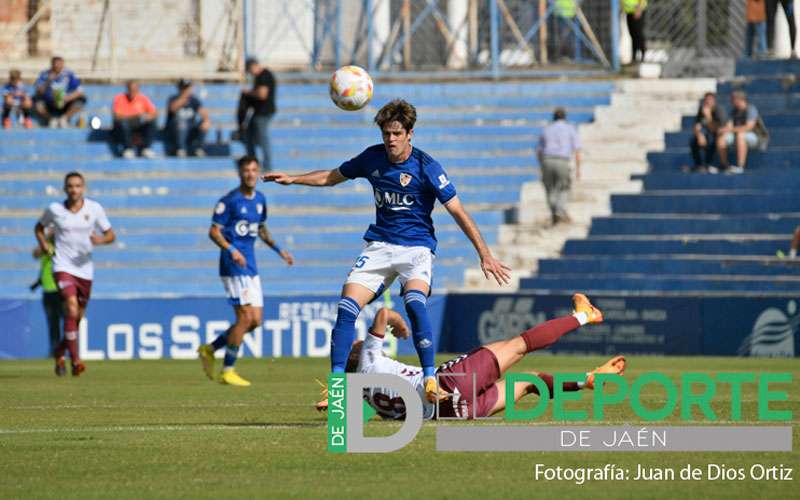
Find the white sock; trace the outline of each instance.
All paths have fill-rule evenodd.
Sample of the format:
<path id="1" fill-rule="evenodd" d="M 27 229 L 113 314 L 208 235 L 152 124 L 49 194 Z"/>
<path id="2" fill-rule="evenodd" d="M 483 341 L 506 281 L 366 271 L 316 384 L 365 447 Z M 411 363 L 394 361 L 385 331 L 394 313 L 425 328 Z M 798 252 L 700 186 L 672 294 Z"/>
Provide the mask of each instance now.
<path id="1" fill-rule="evenodd" d="M 588 323 L 589 317 L 588 319 L 588 314 L 584 312 L 577 312 L 572 315 L 574 316 L 578 321 L 581 326 L 582 326 Z"/>

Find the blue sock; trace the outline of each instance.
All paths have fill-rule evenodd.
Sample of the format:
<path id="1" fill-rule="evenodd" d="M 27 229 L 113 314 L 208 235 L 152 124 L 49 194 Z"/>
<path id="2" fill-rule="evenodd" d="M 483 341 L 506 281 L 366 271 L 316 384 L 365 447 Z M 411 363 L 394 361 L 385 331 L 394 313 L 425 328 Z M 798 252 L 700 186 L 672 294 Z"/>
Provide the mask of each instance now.
<path id="1" fill-rule="evenodd" d="M 227 345 L 225 352 L 223 368 L 226 369 L 233 368 L 236 361 L 240 346 Z"/>
<path id="2" fill-rule="evenodd" d="M 331 345 L 331 370 L 335 373 L 344 373 L 347 361 L 355 336 L 355 323 L 361 309 L 356 301 L 348 297 L 343 297 L 338 304 L 338 311 L 336 323 L 332 332 Z"/>
<path id="3" fill-rule="evenodd" d="M 433 338 L 432 329 L 426 308 L 427 298 L 425 294 L 418 290 L 410 290 L 404 296 L 405 305 L 407 313 L 411 322 L 413 341 L 421 363 L 423 368 L 423 373 L 425 377 L 434 376 L 435 372 L 434 363 L 435 351 L 433 343 Z"/>
<path id="4" fill-rule="evenodd" d="M 229 330 L 227 330 L 221 334 L 210 344 L 214 351 L 216 351 L 226 346 L 229 332 Z"/>

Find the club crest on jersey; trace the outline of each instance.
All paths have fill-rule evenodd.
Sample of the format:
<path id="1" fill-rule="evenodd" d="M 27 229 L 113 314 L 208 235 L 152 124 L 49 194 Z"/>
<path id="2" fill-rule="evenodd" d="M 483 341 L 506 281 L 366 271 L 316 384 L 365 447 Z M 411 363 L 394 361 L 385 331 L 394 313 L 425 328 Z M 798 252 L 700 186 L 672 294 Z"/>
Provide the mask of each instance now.
<path id="1" fill-rule="evenodd" d="M 263 210 L 263 205 L 259 203 L 258 205 L 257 203 L 257 212 L 259 215 L 262 214 Z"/>
<path id="2" fill-rule="evenodd" d="M 84 220 L 88 222 L 90 218 L 90 215 L 88 214 L 84 214 Z"/>
<path id="3" fill-rule="evenodd" d="M 399 180 L 402 187 L 406 187 L 411 181 L 412 180 L 412 176 L 410 174 L 406 173 L 401 173 L 399 177 Z"/>

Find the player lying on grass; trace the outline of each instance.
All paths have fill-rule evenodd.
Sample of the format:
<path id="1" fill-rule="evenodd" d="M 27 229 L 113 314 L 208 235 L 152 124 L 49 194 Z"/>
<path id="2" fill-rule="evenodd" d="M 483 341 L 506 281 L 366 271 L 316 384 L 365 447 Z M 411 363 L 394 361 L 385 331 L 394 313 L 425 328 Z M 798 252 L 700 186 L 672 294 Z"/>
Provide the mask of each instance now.
<path id="1" fill-rule="evenodd" d="M 572 315 L 553 319 L 528 330 L 513 338 L 487 344 L 440 366 L 437 373 L 441 389 L 453 395 L 440 400 L 438 417 L 467 419 L 487 417 L 504 410 L 506 403 L 504 373 L 531 352 L 546 348 L 556 342 L 563 335 L 588 323 L 599 323 L 603 321 L 602 313 L 582 294 L 574 294 L 574 311 Z M 409 338 L 409 329 L 402 317 L 396 312 L 383 308 L 377 314 L 366 339 L 355 343 L 348 359 L 347 372 L 393 374 L 404 378 L 416 388 L 423 405 L 423 416 L 428 419 L 436 418 L 436 404 L 426 399 L 421 368 L 401 363 L 386 356 L 382 352 L 383 340 L 387 327 L 391 327 L 391 333 L 399 338 Z M 405 418 L 405 405 L 395 392 L 383 388 L 373 387 L 365 391 L 365 399 L 383 418 L 400 419 Z M 624 356 L 616 356 L 601 366 L 588 372 L 583 382 L 564 382 L 562 390 L 571 391 L 594 388 L 594 375 L 598 373 L 624 374 L 625 362 Z M 517 383 L 514 388 L 515 402 L 529 394 L 539 394 L 533 383 Z M 545 382 L 551 395 L 553 394 L 553 376 L 543 372 L 532 372 Z"/>

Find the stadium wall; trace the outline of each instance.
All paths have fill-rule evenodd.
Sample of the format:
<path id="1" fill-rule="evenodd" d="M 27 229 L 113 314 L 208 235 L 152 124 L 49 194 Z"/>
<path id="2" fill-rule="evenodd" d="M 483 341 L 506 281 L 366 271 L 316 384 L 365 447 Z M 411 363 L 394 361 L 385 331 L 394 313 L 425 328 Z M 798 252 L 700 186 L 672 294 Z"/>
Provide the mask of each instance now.
<path id="1" fill-rule="evenodd" d="M 593 300 L 604 311 L 606 323 L 587 327 L 564 337 L 546 352 L 557 354 L 606 354 L 619 353 L 664 355 L 797 356 L 799 315 L 796 296 L 757 297 L 642 297 L 602 296 Z M 192 359 L 201 341 L 209 341 L 229 326 L 232 315 L 229 305 L 219 298 L 198 297 L 162 299 L 95 299 L 91 302 L 88 321 L 82 322 L 81 349 L 84 359 Z M 430 298 L 429 307 L 439 352 L 466 352 L 482 344 L 509 337 L 550 318 L 570 313 L 571 297 L 562 295 L 490 294 L 452 294 Z M 338 296 L 267 297 L 265 301 L 264 326 L 246 339 L 242 355 L 258 357 L 327 357 L 329 352 L 329 333 L 335 321 Z M 0 359 L 47 357 L 46 326 L 39 300 L 17 300 L 1 299 L 0 304 Z M 362 338 L 375 312 L 384 302 L 378 301 L 365 308 L 356 326 Z M 414 354 L 411 342 L 399 342 L 398 354 Z"/>

